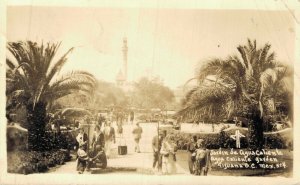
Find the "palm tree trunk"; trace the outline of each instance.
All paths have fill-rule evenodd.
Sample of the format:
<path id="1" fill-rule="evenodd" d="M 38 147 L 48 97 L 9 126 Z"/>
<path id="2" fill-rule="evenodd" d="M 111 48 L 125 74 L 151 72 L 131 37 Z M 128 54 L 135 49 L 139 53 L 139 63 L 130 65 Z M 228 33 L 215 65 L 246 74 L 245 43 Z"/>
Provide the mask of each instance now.
<path id="1" fill-rule="evenodd" d="M 264 141 L 263 134 L 263 119 L 261 116 L 260 111 L 261 110 L 253 108 L 255 109 L 252 109 L 249 119 L 250 120 L 248 124 L 249 135 L 248 144 L 249 149 L 253 151 L 261 151 L 263 148 Z M 250 157 L 252 165 L 253 164 L 255 164 L 256 168 L 260 168 L 260 164 L 265 163 L 261 161 L 258 163 L 257 164 L 256 157 L 261 158 L 264 156 L 262 155 L 251 155 Z"/>
<path id="2" fill-rule="evenodd" d="M 27 108 L 28 134 L 28 149 L 30 150 L 37 151 L 41 151 L 45 150 L 45 144 L 46 146 L 45 139 L 45 126 L 46 108 L 46 104 L 42 102 L 38 102 L 33 109 L 33 103 L 28 104 L 26 108 Z"/>
<path id="3" fill-rule="evenodd" d="M 249 132 L 249 148 L 252 150 L 261 150 L 263 147 L 264 140 L 263 135 L 263 120 L 261 116 L 260 115 L 260 111 L 256 109 L 257 110 L 253 109 L 252 112 L 248 126 Z"/>

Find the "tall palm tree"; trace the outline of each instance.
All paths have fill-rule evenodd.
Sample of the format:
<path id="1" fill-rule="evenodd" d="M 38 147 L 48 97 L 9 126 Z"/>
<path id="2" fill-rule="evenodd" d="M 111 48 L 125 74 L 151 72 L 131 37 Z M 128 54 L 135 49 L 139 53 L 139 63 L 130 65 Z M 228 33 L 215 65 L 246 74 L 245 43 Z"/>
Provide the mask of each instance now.
<path id="1" fill-rule="evenodd" d="M 187 94 L 182 108 L 178 113 L 185 116 L 194 114 L 203 115 L 209 114 L 212 117 L 218 116 L 223 118 L 233 116 L 246 116 L 249 120 L 250 148 L 259 149 L 263 147 L 263 119 L 267 111 L 276 111 L 269 108 L 276 104 L 276 99 L 282 90 L 284 77 L 287 75 L 287 67 L 276 61 L 274 52 L 269 52 L 271 45 L 266 43 L 262 48 L 257 48 L 256 41 L 252 41 L 248 39 L 247 45 L 237 47 L 240 56 L 230 56 L 225 59 L 213 59 L 209 61 L 197 71 L 198 86 L 193 89 Z"/>
<path id="2" fill-rule="evenodd" d="M 26 42 L 11 42 L 7 43 L 7 48 L 14 58 L 10 59 L 7 57 L 6 61 L 7 67 L 6 78 L 7 112 L 8 110 L 17 106 L 25 106 L 27 111 L 28 133 L 28 149 L 33 150 L 43 150 L 43 142 L 45 130 L 45 120 L 47 107 L 55 100 L 74 92 L 78 92 L 91 93 L 94 88 L 95 80 L 93 76 L 87 72 L 79 71 L 71 72 L 62 76 L 59 75 L 60 70 L 67 61 L 67 56 L 74 48 L 69 49 L 56 63 L 53 59 L 60 45 L 61 44 L 52 44 L 48 43 L 39 45 L 34 42 L 28 41 Z"/>

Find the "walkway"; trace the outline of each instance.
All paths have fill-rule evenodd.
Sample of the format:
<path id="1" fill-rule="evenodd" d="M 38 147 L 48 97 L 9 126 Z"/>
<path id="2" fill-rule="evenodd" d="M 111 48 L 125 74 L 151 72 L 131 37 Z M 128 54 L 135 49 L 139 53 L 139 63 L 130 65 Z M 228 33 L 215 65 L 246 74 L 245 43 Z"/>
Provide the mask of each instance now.
<path id="1" fill-rule="evenodd" d="M 110 158 L 108 160 L 108 169 L 112 169 L 114 171 L 137 171 L 134 173 L 139 173 L 152 174 L 152 164 L 153 156 L 152 149 L 151 145 L 152 139 L 157 132 L 157 128 L 155 123 L 143 123 L 145 124 L 140 124 L 143 130 L 142 138 L 140 142 L 141 149 L 141 153 L 134 153 L 134 141 L 131 132 L 133 128 L 133 125 L 124 125 L 124 135 L 125 141 L 121 141 L 118 137 L 115 145 L 113 147 Z M 55 173 L 59 174 L 68 173 L 74 174 L 77 173 L 76 168 L 76 160 L 71 161 L 66 163 L 66 164 L 59 167 L 56 167 L 50 170 L 49 173 Z M 125 142 L 128 147 L 128 155 L 118 155 L 117 151 L 117 147 L 120 142 Z M 177 164 L 177 170 L 178 174 L 188 174 L 188 171 Z M 89 171 L 84 173 L 90 173 Z"/>

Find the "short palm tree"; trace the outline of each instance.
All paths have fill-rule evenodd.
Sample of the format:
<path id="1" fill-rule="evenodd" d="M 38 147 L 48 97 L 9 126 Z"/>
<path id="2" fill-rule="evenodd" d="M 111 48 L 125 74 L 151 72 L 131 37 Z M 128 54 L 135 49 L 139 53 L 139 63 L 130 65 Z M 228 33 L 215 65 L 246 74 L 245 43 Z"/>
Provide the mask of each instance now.
<path id="1" fill-rule="evenodd" d="M 59 73 L 64 64 L 67 62 L 67 56 L 74 48 L 69 49 L 56 63 L 53 59 L 60 45 L 61 44 L 39 44 L 29 41 L 26 42 L 10 42 L 6 45 L 8 50 L 14 57 L 10 60 L 8 56 L 6 60 L 7 67 L 6 78 L 7 112 L 8 110 L 17 106 L 25 106 L 27 111 L 28 133 L 28 149 L 33 150 L 43 150 L 43 144 L 45 129 L 45 120 L 47 107 L 55 100 L 74 92 L 92 92 L 95 82 L 93 75 L 82 71 L 75 71 L 59 77 Z"/>
<path id="2" fill-rule="evenodd" d="M 284 83 L 283 78 L 287 76 L 287 67 L 281 64 L 275 60 L 275 53 L 269 53 L 271 45 L 266 43 L 262 48 L 257 48 L 256 41 L 252 41 L 248 39 L 247 45 L 236 47 L 241 57 L 235 56 L 231 56 L 226 59 L 212 59 L 202 66 L 197 73 L 198 86 L 188 92 L 183 103 L 183 107 L 178 113 L 185 116 L 190 115 L 210 115 L 210 117 L 217 117 L 224 118 L 232 116 L 244 116 L 249 119 L 250 147 L 257 149 L 263 147 L 263 120 L 266 112 L 275 111 L 270 109 L 277 106 L 271 106 L 276 104 L 277 99 L 286 89 L 282 88 Z"/>

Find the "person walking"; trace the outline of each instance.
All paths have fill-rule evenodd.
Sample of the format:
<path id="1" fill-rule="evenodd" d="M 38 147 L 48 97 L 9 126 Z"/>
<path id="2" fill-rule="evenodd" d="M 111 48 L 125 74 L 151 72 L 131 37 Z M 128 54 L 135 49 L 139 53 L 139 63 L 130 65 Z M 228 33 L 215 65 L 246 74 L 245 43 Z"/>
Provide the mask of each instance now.
<path id="1" fill-rule="evenodd" d="M 135 127 L 134 128 L 132 132 L 134 137 L 135 145 L 135 152 L 140 153 L 140 148 L 139 144 L 141 137 L 143 131 L 141 126 L 140 126 L 138 122 L 137 122 Z"/>
<path id="2" fill-rule="evenodd" d="M 111 122 L 109 121 L 107 121 L 104 130 L 105 147 L 105 152 L 108 159 L 110 157 L 111 149 L 113 143 L 116 143 L 115 130 L 111 125 Z"/>

